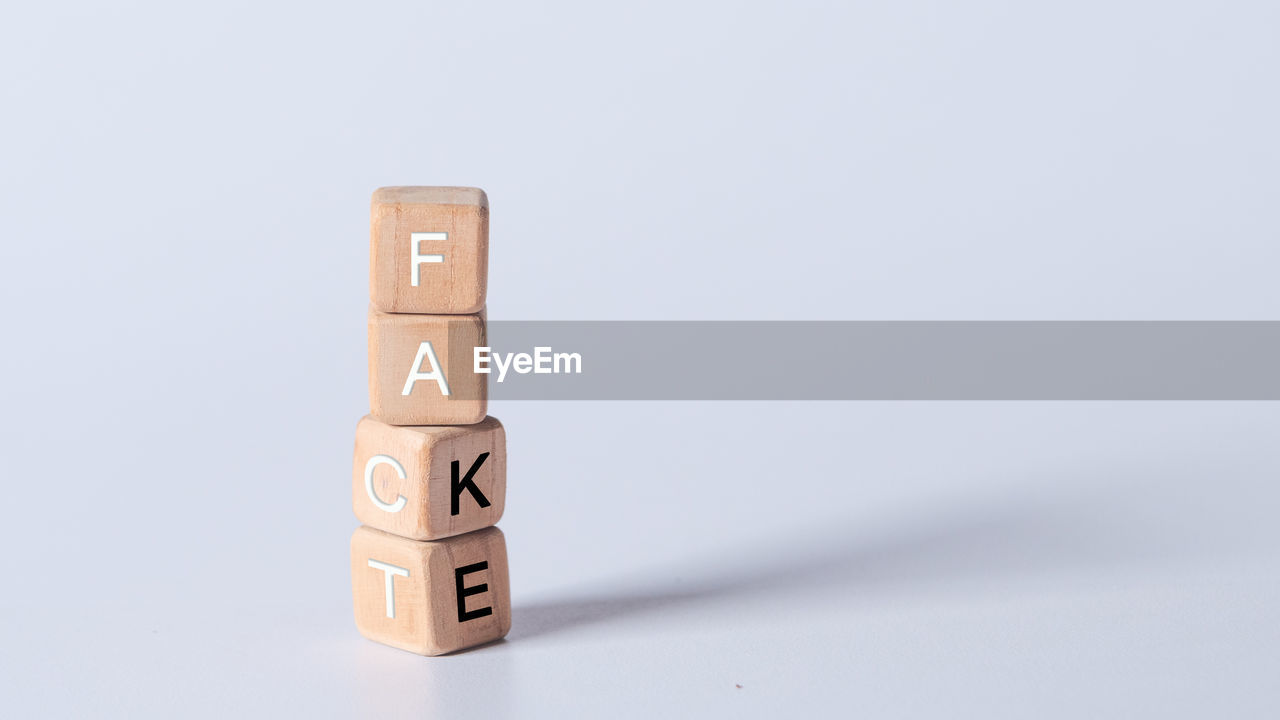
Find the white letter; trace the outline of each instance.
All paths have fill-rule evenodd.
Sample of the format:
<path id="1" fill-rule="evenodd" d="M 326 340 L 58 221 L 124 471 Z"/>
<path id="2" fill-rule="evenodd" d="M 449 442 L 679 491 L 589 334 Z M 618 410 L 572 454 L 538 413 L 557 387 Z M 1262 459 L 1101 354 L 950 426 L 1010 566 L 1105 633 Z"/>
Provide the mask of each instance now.
<path id="1" fill-rule="evenodd" d="M 488 354 L 491 349 L 488 347 L 474 347 L 474 372 L 477 374 L 490 374 L 491 370 L 489 366 L 490 359 Z"/>
<path id="2" fill-rule="evenodd" d="M 507 370 L 510 365 L 512 354 L 508 353 L 506 356 L 506 363 L 503 362 L 504 356 L 500 353 L 495 353 L 493 356 L 495 364 L 498 366 L 499 372 L 498 382 L 501 383 L 505 377 Z"/>
<path id="3" fill-rule="evenodd" d="M 526 353 L 520 353 L 514 357 L 513 365 L 514 369 L 520 374 L 527 374 L 530 370 L 532 366 L 532 357 Z"/>
<path id="4" fill-rule="evenodd" d="M 392 466 L 401 480 L 406 480 L 406 473 L 400 462 L 389 456 L 380 454 L 374 456 L 367 462 L 364 475 L 366 491 L 370 499 L 379 509 L 393 513 L 401 511 L 407 503 L 407 499 L 403 495 L 398 495 L 395 503 L 384 503 L 376 494 L 373 482 L 373 475 L 375 467 L 380 464 L 387 464 Z"/>
<path id="5" fill-rule="evenodd" d="M 426 263 L 444 263 L 444 254 L 420 254 L 419 245 L 420 241 L 442 241 L 447 240 L 449 234 L 442 232 L 414 232 L 410 234 L 411 250 L 411 284 L 415 287 L 419 286 L 420 278 L 419 265 Z"/>
<path id="6" fill-rule="evenodd" d="M 563 360 L 565 373 L 581 373 L 581 356 L 577 353 L 555 353 L 554 372 L 561 372 L 560 368 L 560 364 Z"/>
<path id="7" fill-rule="evenodd" d="M 367 563 L 370 567 L 384 571 L 385 577 L 386 617 L 395 619 L 394 586 L 394 576 L 409 577 L 409 572 L 407 569 L 381 562 L 370 558 Z"/>
<path id="8" fill-rule="evenodd" d="M 535 348 L 534 360 L 535 364 L 534 369 L 535 374 L 547 374 L 552 372 L 549 363 L 551 359 L 550 352 L 552 348 L 539 346 Z"/>
<path id="9" fill-rule="evenodd" d="M 402 392 L 402 396 L 408 396 L 412 391 L 414 384 L 417 380 L 435 380 L 438 384 L 443 395 L 450 396 L 450 390 L 443 373 L 439 370 L 440 364 L 430 341 L 425 341 L 421 343 Z M 427 373 L 420 372 L 422 362 L 425 356 L 430 361 L 431 371 Z"/>

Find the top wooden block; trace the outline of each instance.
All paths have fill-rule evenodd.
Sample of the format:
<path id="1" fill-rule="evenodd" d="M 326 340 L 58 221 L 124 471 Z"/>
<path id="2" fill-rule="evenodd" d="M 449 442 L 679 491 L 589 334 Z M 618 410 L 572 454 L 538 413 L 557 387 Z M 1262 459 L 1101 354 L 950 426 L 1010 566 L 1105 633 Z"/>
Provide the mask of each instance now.
<path id="1" fill-rule="evenodd" d="M 461 187 L 387 187 L 376 190 L 372 196 L 370 284 L 372 305 L 382 312 L 422 314 L 469 314 L 478 312 L 485 304 L 487 283 L 489 232 L 488 198 L 482 189 Z"/>

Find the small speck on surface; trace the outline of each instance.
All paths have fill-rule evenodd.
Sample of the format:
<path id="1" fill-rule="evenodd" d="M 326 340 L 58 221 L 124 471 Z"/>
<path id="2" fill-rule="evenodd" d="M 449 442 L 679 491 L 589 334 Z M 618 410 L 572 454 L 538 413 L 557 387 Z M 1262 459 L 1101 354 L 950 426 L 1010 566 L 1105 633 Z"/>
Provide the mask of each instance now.
<path id="1" fill-rule="evenodd" d="M 743 685 L 739 684 L 735 684 L 735 687 L 738 689 L 742 689 L 743 687 Z"/>

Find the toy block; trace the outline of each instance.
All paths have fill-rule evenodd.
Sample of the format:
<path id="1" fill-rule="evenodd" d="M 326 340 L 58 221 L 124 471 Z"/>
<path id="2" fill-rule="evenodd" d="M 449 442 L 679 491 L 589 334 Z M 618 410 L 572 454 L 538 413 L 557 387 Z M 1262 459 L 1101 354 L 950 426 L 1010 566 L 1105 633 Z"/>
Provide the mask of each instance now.
<path id="1" fill-rule="evenodd" d="M 436 540 L 492 526 L 501 518 L 505 504 L 506 476 L 506 440 L 504 428 L 496 418 L 488 417 L 478 424 L 467 426 L 393 426 L 365 416 L 357 425 L 353 474 L 353 509 L 358 520 L 366 526 L 415 540 Z"/>
<path id="2" fill-rule="evenodd" d="M 487 410 L 488 375 L 474 372 L 474 348 L 487 346 L 484 315 L 423 315 L 382 313 L 371 307 L 368 318 L 369 346 L 369 380 L 371 416 L 391 425 L 466 425 L 478 423 L 485 418 Z"/>
<path id="3" fill-rule="evenodd" d="M 384 312 L 426 314 L 469 314 L 479 312 L 485 303 L 488 270 L 489 216 L 487 195 L 480 189 L 460 187 L 387 187 L 376 190 L 372 197 L 370 284 L 372 305 Z"/>
<path id="4" fill-rule="evenodd" d="M 351 543 L 351 566 L 356 625 L 363 635 L 372 640 L 421 655 L 439 655 L 496 640 L 507 634 L 511 623 L 506 547 L 503 533 L 495 527 L 440 540 L 423 542 L 404 538 L 363 526 L 355 531 Z"/>

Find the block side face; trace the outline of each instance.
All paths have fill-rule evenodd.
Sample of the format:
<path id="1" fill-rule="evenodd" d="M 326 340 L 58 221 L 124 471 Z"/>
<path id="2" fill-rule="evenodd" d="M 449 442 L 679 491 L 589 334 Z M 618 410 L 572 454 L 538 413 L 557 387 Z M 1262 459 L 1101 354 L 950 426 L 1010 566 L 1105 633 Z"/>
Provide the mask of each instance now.
<path id="1" fill-rule="evenodd" d="M 507 558 L 504 535 L 495 527 L 429 543 L 431 547 L 427 560 L 432 580 L 430 654 L 441 654 L 456 651 L 499 639 L 509 631 L 511 619 L 510 596 Z M 435 578 L 441 578 L 443 582 L 434 582 Z"/>
<path id="2" fill-rule="evenodd" d="M 429 532 L 433 538 L 449 537 L 491 526 L 499 522 L 505 507 L 507 457 L 505 430 L 496 419 L 489 417 L 480 423 L 443 436 L 434 442 L 430 455 L 431 506 L 428 517 Z"/>
<path id="3" fill-rule="evenodd" d="M 430 583 L 426 559 L 427 550 L 422 544 L 365 527 L 356 529 L 351 542 L 351 568 L 355 619 L 358 630 L 368 639 L 420 654 L 426 654 L 429 649 L 432 623 L 429 591 Z M 391 602 L 388 604 L 387 577 L 391 577 Z"/>
<path id="4" fill-rule="evenodd" d="M 495 569 L 493 575 L 493 590 L 495 601 L 494 605 L 496 618 L 495 625 L 496 639 L 505 637 L 511 629 L 512 619 L 508 557 L 505 536 L 500 529 L 491 527 L 490 550 L 493 560 L 491 564 Z"/>
<path id="5" fill-rule="evenodd" d="M 378 317 L 379 313 L 371 305 L 367 314 L 367 367 L 369 375 L 369 397 L 371 409 L 371 417 L 380 418 L 383 414 L 381 405 L 383 393 L 382 384 L 382 374 L 376 371 L 384 354 Z"/>
<path id="6" fill-rule="evenodd" d="M 369 319 L 369 359 L 371 416 L 391 425 L 466 425 L 480 423 L 487 414 L 488 376 L 473 372 L 474 347 L 485 344 L 484 321 L 477 315 L 452 316 L 389 314 L 371 309 Z M 439 377 L 426 377 L 436 371 Z"/>
<path id="7" fill-rule="evenodd" d="M 428 528 L 429 486 L 428 436 L 410 429 L 392 426 L 367 417 L 358 424 L 352 474 L 353 513 L 364 525 L 405 537 L 423 540 L 431 536 Z"/>
<path id="8" fill-rule="evenodd" d="M 383 312 L 426 314 L 452 314 L 473 313 L 483 306 L 487 287 L 489 228 L 487 202 L 480 191 L 478 196 L 456 188 L 409 188 L 375 192 L 371 213 L 371 302 Z M 461 203 L 437 202 L 430 198 L 468 201 Z"/>

